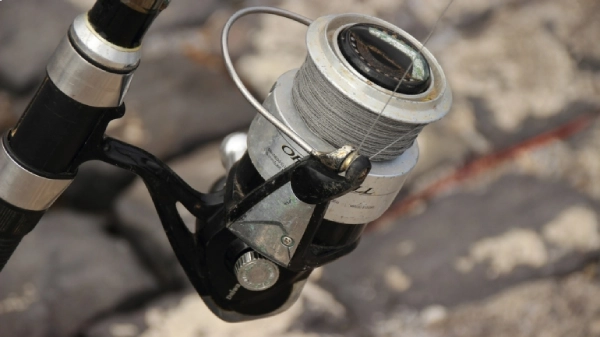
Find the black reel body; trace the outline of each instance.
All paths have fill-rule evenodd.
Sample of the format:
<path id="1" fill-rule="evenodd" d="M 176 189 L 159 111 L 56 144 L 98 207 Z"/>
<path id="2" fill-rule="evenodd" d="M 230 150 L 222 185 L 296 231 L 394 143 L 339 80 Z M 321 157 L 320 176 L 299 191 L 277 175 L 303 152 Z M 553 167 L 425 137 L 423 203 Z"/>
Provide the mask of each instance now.
<path id="1" fill-rule="evenodd" d="M 306 157 L 267 181 L 261 178 L 246 153 L 232 168 L 227 178 L 223 207 L 205 221 L 197 219 L 196 240 L 200 258 L 201 284 L 194 285 L 213 312 L 227 321 L 238 321 L 271 315 L 283 311 L 295 302 L 307 278 L 313 269 L 350 252 L 356 247 L 364 225 L 351 226 L 329 222 L 323 219 L 330 200 L 359 187 L 370 168 L 370 162 L 364 157 L 357 157 L 343 177 L 313 157 Z M 301 217 L 285 223 L 281 222 L 282 217 L 274 217 L 272 211 L 288 214 L 302 212 Z M 240 262 L 243 257 L 253 255 L 252 261 Z M 252 264 L 258 264 L 246 275 L 243 268 L 252 268 Z M 282 250 L 287 258 L 280 259 Z M 312 209 L 308 214 L 305 209 Z"/>

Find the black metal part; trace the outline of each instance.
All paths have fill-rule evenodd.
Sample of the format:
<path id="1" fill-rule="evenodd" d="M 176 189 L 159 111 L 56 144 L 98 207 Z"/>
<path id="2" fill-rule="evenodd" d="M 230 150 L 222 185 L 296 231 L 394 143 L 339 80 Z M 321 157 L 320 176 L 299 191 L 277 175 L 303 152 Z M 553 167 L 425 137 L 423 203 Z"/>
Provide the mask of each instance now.
<path id="1" fill-rule="evenodd" d="M 430 69 L 427 61 L 412 43 L 389 29 L 373 24 L 356 24 L 344 29 L 339 33 L 338 42 L 342 54 L 349 63 L 354 68 L 361 74 L 378 85 L 392 91 L 397 87 L 400 80 L 404 78 L 396 92 L 404 94 L 418 94 L 426 91 L 431 83 Z"/>
<path id="2" fill-rule="evenodd" d="M 365 228 L 366 224 L 348 224 L 340 223 L 323 219 L 314 236 L 314 244 L 321 246 L 334 247 L 342 247 L 353 243 L 357 241 Z M 247 153 L 237 162 L 237 170 L 233 171 L 236 178 L 235 185 L 238 189 L 238 195 L 234 196 L 234 202 L 238 201 L 245 195 L 265 182 L 250 160 Z"/>
<path id="3" fill-rule="evenodd" d="M 327 202 L 336 198 L 350 191 L 357 189 L 364 180 L 371 168 L 371 164 L 367 157 L 362 156 L 358 156 L 352 163 L 346 171 L 345 177 L 341 177 L 338 173 L 330 169 L 318 160 L 310 160 L 304 165 L 300 166 L 294 170 L 291 179 L 291 184 L 295 195 L 301 200 L 310 204 L 315 204 Z"/>
<path id="4" fill-rule="evenodd" d="M 108 41 L 118 46 L 125 48 L 133 48 L 140 45 L 144 35 L 161 10 L 165 8 L 169 1 L 167 0 L 155 0 L 153 5 L 146 9 L 137 7 L 132 5 L 135 1 L 109 0 L 98 0 L 88 13 L 89 22 L 98 33 Z M 137 1 L 139 4 L 144 1 Z"/>
<path id="5" fill-rule="evenodd" d="M 36 174 L 52 178 L 57 175 L 72 175 L 77 168 L 73 165 L 73 161 L 84 143 L 93 131 L 108 109 L 104 108 L 91 107 L 78 102 L 65 94 L 46 76 L 39 89 L 14 128 L 11 130 L 9 140 L 11 152 L 20 164 Z"/>
<path id="6" fill-rule="evenodd" d="M 222 220 L 225 216 L 222 210 L 214 218 L 204 225 L 199 225 L 196 234 L 199 249 L 202 249 L 205 255 L 200 269 L 207 271 L 205 275 L 204 291 L 199 291 L 211 310 L 224 320 L 234 321 L 247 320 L 255 317 L 272 314 L 278 310 L 288 302 L 293 292 L 294 285 L 308 277 L 312 269 L 296 272 L 279 267 L 279 279 L 274 286 L 264 291 L 250 291 L 240 286 L 234 273 L 232 261 L 248 249 L 239 249 L 246 246 L 243 242 L 228 230 Z M 237 313 L 235 320 L 225 313 Z"/>
<path id="7" fill-rule="evenodd" d="M 26 210 L 12 205 L 1 199 L 0 200 L 0 271 L 1 271 L 20 242 L 22 238 L 34 228 L 45 212 L 45 210 L 37 211 Z"/>

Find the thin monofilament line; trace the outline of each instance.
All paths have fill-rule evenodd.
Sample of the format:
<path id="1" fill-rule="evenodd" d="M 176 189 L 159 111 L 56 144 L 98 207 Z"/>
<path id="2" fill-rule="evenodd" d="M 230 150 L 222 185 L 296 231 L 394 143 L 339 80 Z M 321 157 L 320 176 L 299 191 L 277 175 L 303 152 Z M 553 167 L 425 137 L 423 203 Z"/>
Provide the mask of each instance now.
<path id="1" fill-rule="evenodd" d="M 361 142 L 357 150 L 359 153 L 363 144 L 369 135 L 394 96 L 394 95 L 404 80 L 406 76 L 412 67 L 414 62 L 414 58 L 412 58 L 409 66 L 393 91 L 393 92 L 388 98 L 388 99 L 378 115 Z M 439 23 L 451 5 L 455 0 L 450 0 L 434 24 L 431 30 L 421 46 L 418 51 L 419 55 L 435 31 Z M 368 158 L 371 159 L 395 144 L 405 138 L 407 134 L 404 134 L 396 140 L 374 154 Z"/>

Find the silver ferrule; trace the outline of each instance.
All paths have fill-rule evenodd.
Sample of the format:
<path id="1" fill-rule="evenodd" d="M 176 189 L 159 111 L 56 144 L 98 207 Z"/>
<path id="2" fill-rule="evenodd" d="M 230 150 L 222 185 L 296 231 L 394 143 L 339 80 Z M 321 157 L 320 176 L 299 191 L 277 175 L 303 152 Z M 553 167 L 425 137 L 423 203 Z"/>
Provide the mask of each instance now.
<path id="1" fill-rule="evenodd" d="M 80 52 L 84 54 L 90 59 L 107 68 L 122 72 L 134 70 L 138 66 L 141 56 L 141 46 L 129 49 L 115 45 L 106 40 L 96 32 L 89 22 L 87 12 L 78 16 L 74 21 L 69 31 L 69 35 L 74 44 Z"/>
<path id="2" fill-rule="evenodd" d="M 39 211 L 48 209 L 70 184 L 73 179 L 51 179 L 37 175 L 23 167 L 11 157 L 6 148 L 5 142 L 3 137 L 0 153 L 0 198 L 12 205 L 26 210 Z"/>
<path id="3" fill-rule="evenodd" d="M 87 19 L 87 14 L 82 14 L 76 18 L 67 36 L 62 40 L 51 58 L 47 67 L 47 72 L 50 79 L 62 92 L 80 103 L 94 107 L 116 107 L 121 105 L 141 56 L 140 47 L 128 49 L 117 46 L 105 40 L 94 31 Z"/>

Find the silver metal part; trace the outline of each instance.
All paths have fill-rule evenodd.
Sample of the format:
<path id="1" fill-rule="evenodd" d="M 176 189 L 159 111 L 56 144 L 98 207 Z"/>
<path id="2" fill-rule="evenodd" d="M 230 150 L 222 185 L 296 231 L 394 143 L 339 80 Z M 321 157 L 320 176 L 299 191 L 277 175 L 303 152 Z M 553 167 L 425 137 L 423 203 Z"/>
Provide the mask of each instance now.
<path id="1" fill-rule="evenodd" d="M 242 158 L 247 149 L 247 134 L 242 132 L 237 132 L 231 134 L 224 138 L 221 144 L 220 149 L 220 153 L 221 159 L 223 166 L 226 170 L 228 172 L 235 163 Z"/>
<path id="2" fill-rule="evenodd" d="M 451 109 L 452 95 L 441 67 L 432 54 L 425 48 L 421 48 L 421 53 L 426 59 L 430 66 L 432 82 L 428 90 L 420 94 L 410 95 L 398 94 L 372 83 L 351 66 L 341 53 L 337 39 L 339 32 L 350 25 L 358 23 L 366 23 L 378 25 L 389 29 L 399 34 L 418 48 L 423 47 L 419 41 L 397 27 L 383 20 L 362 14 L 342 14 L 321 17 L 317 19 L 309 26 L 306 37 L 308 56 L 323 76 L 339 91 L 348 99 L 377 114 L 385 107 L 381 116 L 411 124 L 426 124 L 440 119 Z M 385 106 L 389 99 L 389 104 Z"/>
<path id="3" fill-rule="evenodd" d="M 251 7 L 239 11 L 232 15 L 224 27 L 222 35 L 222 51 L 225 64 L 227 70 L 235 84 L 243 95 L 261 115 L 283 132 L 290 138 L 300 147 L 310 154 L 315 150 L 299 136 L 292 131 L 289 127 L 282 123 L 269 112 L 252 94 L 245 86 L 236 71 L 230 56 L 228 45 L 229 32 L 233 23 L 242 17 L 251 14 L 271 14 L 288 18 L 306 25 L 310 25 L 312 20 L 291 12 L 281 9 L 270 7 Z"/>
<path id="4" fill-rule="evenodd" d="M 290 242 L 283 237 L 288 237 L 294 243 L 300 242 L 308 225 L 310 218 L 315 206 L 303 202 L 296 197 L 291 187 L 289 182 L 263 199 L 242 216 L 227 226 L 236 236 L 262 255 L 284 267 L 288 266 L 297 248 L 297 244 L 287 245 L 283 242 Z"/>
<path id="5" fill-rule="evenodd" d="M 66 95 L 83 104 L 94 107 L 116 107 L 120 105 L 128 89 L 133 73 L 120 74 L 106 71 L 90 63 L 82 57 L 72 45 L 66 36 L 58 46 L 47 67 L 48 76 L 57 87 Z"/>
<path id="6" fill-rule="evenodd" d="M 316 152 L 317 156 L 322 164 L 334 170 L 342 172 L 346 170 L 347 168 L 358 155 L 355 149 L 351 146 L 345 145 L 338 149 L 328 153 L 324 152 Z"/>
<path id="7" fill-rule="evenodd" d="M 2 148 L 0 151 L 0 198 L 12 205 L 26 210 L 39 211 L 49 208 L 52 204 L 70 184 L 73 180 L 53 179 L 49 179 L 35 174 L 22 167 L 12 158 L 6 149 L 6 145 L 2 140 Z"/>
<path id="8" fill-rule="evenodd" d="M 271 288 L 277 281 L 279 277 L 279 269 L 274 263 L 262 257 L 254 251 L 250 251 L 239 257 L 235 264 L 234 269 L 235 274 L 240 285 L 246 289 L 252 291 L 262 291 Z"/>
<path id="9" fill-rule="evenodd" d="M 69 34 L 77 48 L 89 58 L 105 67 L 119 71 L 129 71 L 134 69 L 138 66 L 141 56 L 141 47 L 129 49 L 120 47 L 109 42 L 102 37 L 93 29 L 88 20 L 87 12 L 78 16 L 74 21 L 70 29 Z"/>
<path id="10" fill-rule="evenodd" d="M 341 223 L 354 224 L 360 224 L 372 221 L 380 217 L 391 204 L 400 190 L 410 171 L 417 163 L 419 151 L 416 143 L 395 160 L 372 162 L 372 169 L 360 188 L 332 201 L 325 215 L 325 219 Z M 257 115 L 250 127 L 248 134 L 248 143 L 253 145 L 248 148 L 249 155 L 253 164 L 264 179 L 268 179 L 282 170 L 308 154 L 301 147 L 261 116 Z M 296 71 L 291 71 L 282 75 L 277 81 L 272 91 L 265 101 L 264 105 L 275 117 L 301 137 L 314 148 L 325 153 L 336 149 L 311 132 L 298 114 L 292 102 L 291 93 L 294 77 Z"/>

